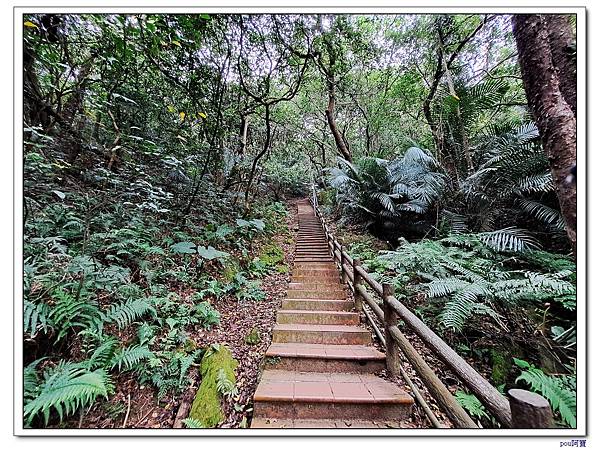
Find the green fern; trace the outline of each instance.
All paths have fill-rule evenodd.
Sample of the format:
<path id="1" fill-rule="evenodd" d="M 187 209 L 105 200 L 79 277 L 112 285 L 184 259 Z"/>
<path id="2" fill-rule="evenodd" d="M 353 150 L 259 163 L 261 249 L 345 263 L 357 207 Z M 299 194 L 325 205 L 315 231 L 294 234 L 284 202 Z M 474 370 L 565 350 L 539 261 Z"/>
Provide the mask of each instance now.
<path id="1" fill-rule="evenodd" d="M 517 203 L 524 211 L 538 220 L 547 226 L 556 228 L 556 229 L 564 231 L 565 229 L 565 223 L 560 211 L 533 200 L 519 199 Z"/>
<path id="2" fill-rule="evenodd" d="M 182 357 L 180 361 L 179 383 L 180 387 L 184 385 L 188 372 L 190 368 L 194 363 L 198 357 L 201 353 L 201 350 L 196 350 L 189 355 Z"/>
<path id="3" fill-rule="evenodd" d="M 231 397 L 237 395 L 238 391 L 237 386 L 233 382 L 228 379 L 224 369 L 220 368 L 217 374 L 217 384 L 216 382 L 217 390 L 225 397 Z"/>
<path id="4" fill-rule="evenodd" d="M 46 333 L 52 326 L 52 321 L 50 317 L 51 307 L 47 304 L 42 302 L 37 304 L 24 299 L 24 309 L 23 313 L 24 323 L 24 332 L 33 336 L 38 332 L 38 327 Z"/>
<path id="5" fill-rule="evenodd" d="M 91 369 L 99 368 L 108 366 L 110 362 L 114 356 L 117 348 L 119 344 L 117 339 L 111 336 L 105 338 L 101 344 L 95 349 L 88 360 L 88 367 Z"/>
<path id="6" fill-rule="evenodd" d="M 188 428 L 206 428 L 202 422 L 200 420 L 192 418 L 187 418 L 183 420 L 182 419 L 183 424 Z"/>
<path id="7" fill-rule="evenodd" d="M 42 413 L 46 426 L 50 418 L 51 411 L 55 410 L 61 419 L 76 412 L 79 408 L 84 408 L 90 405 L 99 397 L 107 398 L 114 389 L 109 375 L 105 369 L 88 370 L 86 364 L 60 361 L 56 367 L 47 370 L 44 374 L 44 380 L 39 386 L 37 395 L 25 404 L 24 415 L 26 422 L 30 423 L 38 414 Z"/>
<path id="8" fill-rule="evenodd" d="M 23 379 L 23 385 L 24 399 L 28 401 L 34 398 L 37 394 L 39 387 L 39 377 L 37 371 L 37 366 L 40 362 L 47 358 L 41 358 L 34 361 L 24 368 Z"/>
<path id="9" fill-rule="evenodd" d="M 140 362 L 154 357 L 154 353 L 146 346 L 141 346 L 137 345 L 119 349 L 115 352 L 110 362 L 110 367 L 113 368 L 117 367 L 119 371 L 123 368 L 126 370 L 131 370 Z"/>
<path id="10" fill-rule="evenodd" d="M 76 299 L 62 289 L 57 289 L 53 295 L 56 300 L 56 304 L 52 309 L 49 316 L 58 332 L 56 341 L 60 341 L 70 330 L 83 329 L 101 330 L 103 325 L 102 315 L 96 304 L 85 300 L 81 298 Z"/>
<path id="11" fill-rule="evenodd" d="M 460 390 L 455 393 L 456 400 L 470 415 L 479 419 L 483 418 L 490 419 L 490 417 L 487 412 L 485 408 L 478 398 L 474 394 L 469 394 L 461 390 Z"/>
<path id="12" fill-rule="evenodd" d="M 576 428 L 576 393 L 570 385 L 575 376 L 548 376 L 540 369 L 520 359 L 513 358 L 517 366 L 524 370 L 516 380 L 517 382 L 521 380 L 527 383 L 534 391 L 539 393 L 548 400 L 553 410 L 559 414 L 569 427 Z"/>
<path id="13" fill-rule="evenodd" d="M 110 323 L 116 323 L 120 329 L 124 328 L 143 316 L 144 314 L 151 313 L 155 315 L 156 311 L 147 299 L 132 299 L 120 304 L 111 306 L 105 315 L 105 320 Z"/>

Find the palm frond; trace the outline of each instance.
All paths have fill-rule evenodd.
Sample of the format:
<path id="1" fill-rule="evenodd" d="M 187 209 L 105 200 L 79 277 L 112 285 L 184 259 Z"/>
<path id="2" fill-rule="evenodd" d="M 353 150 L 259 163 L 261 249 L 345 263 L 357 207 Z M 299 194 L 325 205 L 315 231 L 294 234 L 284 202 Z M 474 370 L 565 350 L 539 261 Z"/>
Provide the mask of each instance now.
<path id="1" fill-rule="evenodd" d="M 482 232 L 477 235 L 484 244 L 497 251 L 504 252 L 508 251 L 515 252 L 521 252 L 533 249 L 538 249 L 540 246 L 536 239 L 525 230 L 514 227 L 510 227 L 490 232 Z"/>

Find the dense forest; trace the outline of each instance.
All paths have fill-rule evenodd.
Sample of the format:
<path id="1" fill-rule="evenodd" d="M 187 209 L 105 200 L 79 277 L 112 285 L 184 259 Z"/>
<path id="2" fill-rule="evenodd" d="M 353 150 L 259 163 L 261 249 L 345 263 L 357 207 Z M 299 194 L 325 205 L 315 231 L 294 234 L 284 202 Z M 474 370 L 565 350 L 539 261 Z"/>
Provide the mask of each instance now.
<path id="1" fill-rule="evenodd" d="M 574 15 L 341 15 L 27 14 L 23 22 L 24 237 L 23 309 L 24 427 L 87 428 L 247 427 L 252 419 L 252 396 L 294 254 L 296 203 L 316 189 L 318 201 L 338 238 L 377 280 L 392 283 L 400 300 L 502 392 L 517 385 L 547 397 L 559 426 L 576 427 L 576 68 L 576 24 Z M 482 427 L 500 426 L 475 396 L 439 367 L 442 379 L 468 413 Z M 204 362 L 209 354 L 232 358 L 227 369 L 213 374 L 214 392 L 195 397 L 200 381 L 212 374 Z M 214 395 L 218 406 L 211 423 L 188 418 L 182 405 L 209 409 Z M 413 423 L 423 423 L 417 410 Z"/>

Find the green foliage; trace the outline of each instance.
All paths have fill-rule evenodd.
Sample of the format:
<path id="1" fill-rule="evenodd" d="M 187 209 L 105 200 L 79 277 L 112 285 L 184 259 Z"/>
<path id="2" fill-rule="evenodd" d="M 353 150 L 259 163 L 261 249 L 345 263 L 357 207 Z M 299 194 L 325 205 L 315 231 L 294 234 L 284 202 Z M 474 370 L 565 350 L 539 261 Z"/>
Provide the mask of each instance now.
<path id="1" fill-rule="evenodd" d="M 448 180 L 441 167 L 428 151 L 412 146 L 402 156 L 391 161 L 375 158 L 361 158 L 355 165 L 338 157 L 339 168 L 329 168 L 329 184 L 337 190 L 337 202 L 348 216 L 358 221 L 380 222 L 387 219 L 406 217 L 410 213 L 422 215 L 430 211 L 442 198 L 447 188 Z"/>
<path id="2" fill-rule="evenodd" d="M 469 394 L 459 389 L 455 394 L 456 401 L 474 418 L 480 419 L 484 418 L 489 420 L 490 418 L 485 408 L 476 396 L 472 394 Z"/>
<path id="3" fill-rule="evenodd" d="M 78 299 L 61 289 L 56 289 L 53 294 L 56 303 L 49 315 L 57 330 L 57 336 L 56 340 L 59 341 L 65 337 L 68 332 L 84 329 L 89 329 L 100 330 L 103 324 L 101 312 L 95 303 L 82 298 Z"/>
<path id="4" fill-rule="evenodd" d="M 44 419 L 44 423 L 47 424 L 52 410 L 57 412 L 61 420 L 64 416 L 73 414 L 79 409 L 88 407 L 99 397 L 107 398 L 114 388 L 106 369 L 89 370 L 84 364 L 61 361 L 57 365 L 46 370 L 43 375 L 43 380 L 33 390 L 31 384 L 31 368 L 29 378 L 28 395 L 33 398 L 25 403 L 24 412 L 25 421 L 30 424 L 35 417 L 41 413 Z"/>
<path id="5" fill-rule="evenodd" d="M 422 280 L 426 280 L 421 286 L 426 289 L 429 298 L 444 300 L 438 315 L 439 324 L 444 328 L 459 332 L 468 324 L 474 327 L 476 322 L 470 321 L 476 315 L 491 317 L 499 326 L 504 327 L 497 307 L 519 304 L 541 304 L 548 301 L 557 302 L 568 308 L 575 292 L 575 286 L 571 278 L 572 271 L 564 270 L 552 273 L 541 273 L 525 269 L 515 270 L 503 267 L 504 259 L 501 254 L 491 248 L 477 235 L 461 235 L 437 241 L 424 240 L 418 243 L 409 243 L 405 241 L 393 252 L 383 252 L 370 266 L 393 271 L 396 279 L 400 285 L 404 276 L 415 276 Z M 537 258 L 527 252 L 525 258 Z"/>
<path id="6" fill-rule="evenodd" d="M 182 420 L 183 424 L 188 428 L 197 428 L 195 429 L 202 428 L 206 428 L 202 422 L 196 419 L 191 418 L 187 418 Z"/>
<path id="7" fill-rule="evenodd" d="M 245 343 L 251 345 L 255 345 L 259 343 L 261 339 L 259 331 L 257 327 L 253 327 L 250 331 L 246 336 L 245 339 Z"/>
<path id="8" fill-rule="evenodd" d="M 523 370 L 520 375 L 516 380 L 517 382 L 521 380 L 528 384 L 534 391 L 539 393 L 548 400 L 553 410 L 559 413 L 561 417 L 570 428 L 576 428 L 576 402 L 575 379 L 574 375 L 551 376 L 547 375 L 541 370 L 525 361 L 513 357 L 515 364 Z"/>
<path id="9" fill-rule="evenodd" d="M 210 303 L 205 301 L 200 303 L 195 306 L 195 313 L 199 318 L 204 328 L 209 329 L 216 325 L 220 324 L 220 313 L 213 308 Z"/>
<path id="10" fill-rule="evenodd" d="M 121 330 L 146 314 L 150 313 L 155 316 L 156 311 L 147 299 L 132 299 L 118 305 L 112 305 L 106 313 L 105 320 L 109 323 L 115 323 Z"/>
<path id="11" fill-rule="evenodd" d="M 148 347 L 144 345 L 140 345 L 138 346 L 133 346 L 126 348 L 122 348 L 116 352 L 112 358 L 111 363 L 111 368 L 117 367 L 119 371 L 123 369 L 130 370 L 137 366 L 140 362 L 154 357 L 154 353 L 150 351 Z"/>
<path id="12" fill-rule="evenodd" d="M 201 258 L 205 259 L 210 261 L 215 259 L 221 262 L 230 256 L 229 253 L 216 250 L 214 247 L 210 246 L 206 247 L 202 246 L 198 246 L 197 252 Z"/>
<path id="13" fill-rule="evenodd" d="M 196 245 L 192 242 L 186 241 L 182 241 L 184 242 L 179 242 L 174 244 L 170 246 L 171 251 L 178 254 L 195 254 L 197 253 L 197 249 Z"/>

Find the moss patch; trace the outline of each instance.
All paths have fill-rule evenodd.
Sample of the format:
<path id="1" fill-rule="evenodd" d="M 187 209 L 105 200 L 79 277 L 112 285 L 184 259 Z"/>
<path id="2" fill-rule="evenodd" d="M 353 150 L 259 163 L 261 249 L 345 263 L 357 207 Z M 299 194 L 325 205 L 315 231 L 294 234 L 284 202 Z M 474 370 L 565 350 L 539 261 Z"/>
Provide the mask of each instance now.
<path id="1" fill-rule="evenodd" d="M 230 350 L 222 344 L 206 353 L 202 360 L 200 370 L 202 380 L 193 403 L 188 417 L 198 421 L 208 428 L 213 428 L 220 422 L 224 420 L 224 416 L 221 404 L 221 395 L 217 388 L 218 373 L 222 369 L 227 379 L 235 385 L 235 369 L 239 363 L 233 357 Z"/>
<path id="2" fill-rule="evenodd" d="M 232 258 L 228 258 L 228 260 L 223 268 L 223 277 L 226 282 L 231 283 L 235 278 L 237 274 L 241 269 L 239 263 L 236 259 Z"/>
<path id="3" fill-rule="evenodd" d="M 506 383 L 507 377 L 511 367 L 510 359 L 505 352 L 500 351 L 496 349 L 491 349 L 490 354 L 492 370 L 491 376 L 492 382 L 496 385 L 498 385 Z"/>
<path id="4" fill-rule="evenodd" d="M 260 335 L 258 329 L 254 327 L 245 338 L 245 342 L 250 345 L 255 345 L 259 343 L 260 341 Z"/>

